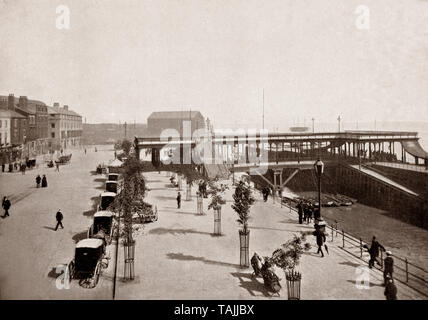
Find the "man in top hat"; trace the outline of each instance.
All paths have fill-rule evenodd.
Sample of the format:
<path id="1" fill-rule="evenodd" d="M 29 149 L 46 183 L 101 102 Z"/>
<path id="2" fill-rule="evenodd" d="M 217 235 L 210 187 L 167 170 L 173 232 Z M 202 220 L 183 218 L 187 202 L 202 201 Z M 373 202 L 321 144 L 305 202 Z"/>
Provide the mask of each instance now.
<path id="1" fill-rule="evenodd" d="M 181 205 L 181 194 L 182 193 L 178 192 L 176 200 L 177 200 L 177 208 L 180 209 Z"/>
<path id="2" fill-rule="evenodd" d="M 2 206 L 4 210 L 4 216 L 3 216 L 4 218 L 8 216 L 9 216 L 9 210 L 11 206 L 11 203 L 9 199 L 5 196 L 3 199 L 2 204 Z"/>
<path id="3" fill-rule="evenodd" d="M 384 274 L 384 284 L 386 287 L 387 281 L 387 277 L 389 276 L 392 280 L 393 276 L 393 268 L 394 262 L 391 251 L 387 251 L 385 252 L 387 256 L 386 257 L 384 260 L 384 271 L 383 276 Z"/>
<path id="4" fill-rule="evenodd" d="M 56 214 L 57 225 L 56 225 L 55 230 L 56 232 L 58 228 L 60 225 L 63 230 L 64 228 L 62 224 L 63 216 L 63 215 L 60 208 L 59 210 L 58 208 L 58 212 Z"/>
<path id="5" fill-rule="evenodd" d="M 373 236 L 371 246 L 369 250 L 370 257 L 369 264 L 369 268 L 372 268 L 377 261 L 378 265 L 381 265 L 378 258 L 380 250 L 386 251 L 385 250 L 385 248 L 377 241 L 375 236 Z"/>

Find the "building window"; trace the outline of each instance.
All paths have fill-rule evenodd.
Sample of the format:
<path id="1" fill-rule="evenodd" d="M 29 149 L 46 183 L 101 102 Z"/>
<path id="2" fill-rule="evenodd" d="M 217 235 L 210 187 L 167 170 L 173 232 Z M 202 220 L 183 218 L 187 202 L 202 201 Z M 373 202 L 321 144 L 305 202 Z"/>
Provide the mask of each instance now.
<path id="1" fill-rule="evenodd" d="M 53 138 L 55 138 L 55 133 L 53 131 L 51 134 L 52 139 Z"/>
<path id="2" fill-rule="evenodd" d="M 14 119 L 14 127 L 18 127 L 18 119 Z"/>
<path id="3" fill-rule="evenodd" d="M 51 125 L 51 128 L 55 128 L 55 124 L 53 122 Z"/>

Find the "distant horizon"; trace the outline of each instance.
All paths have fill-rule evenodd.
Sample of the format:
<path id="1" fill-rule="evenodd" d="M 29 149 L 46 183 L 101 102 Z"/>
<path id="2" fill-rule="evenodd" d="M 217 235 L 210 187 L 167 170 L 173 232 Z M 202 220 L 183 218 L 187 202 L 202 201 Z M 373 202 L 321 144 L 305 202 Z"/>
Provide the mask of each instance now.
<path id="1" fill-rule="evenodd" d="M 183 110 L 199 110 L 204 116 L 214 120 L 214 127 L 262 127 L 263 108 L 266 127 L 284 129 L 284 118 L 289 123 L 310 123 L 313 117 L 322 124 L 341 116 L 345 122 L 349 119 L 363 123 L 375 119 L 414 121 L 428 118 L 428 79 L 427 75 L 428 5 L 426 1 L 412 0 L 406 1 L 368 0 L 363 4 L 370 12 L 369 27 L 361 29 L 358 23 L 362 16 L 356 12 L 359 3 L 336 0 L 315 1 L 273 0 L 262 2 L 254 0 L 214 1 L 125 0 L 121 1 L 66 1 L 70 19 L 69 29 L 56 26 L 58 0 L 30 1 L 0 1 L 0 35 L 3 45 L 0 50 L 1 67 L 0 92 L 11 93 L 42 101 L 49 105 L 55 102 L 68 106 L 91 123 L 144 122 L 152 111 Z"/>

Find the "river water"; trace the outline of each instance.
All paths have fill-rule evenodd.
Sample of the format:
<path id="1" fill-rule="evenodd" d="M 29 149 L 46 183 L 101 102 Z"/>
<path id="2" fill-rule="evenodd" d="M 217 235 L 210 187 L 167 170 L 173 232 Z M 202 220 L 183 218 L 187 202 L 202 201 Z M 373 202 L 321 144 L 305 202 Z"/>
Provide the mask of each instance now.
<path id="1" fill-rule="evenodd" d="M 371 239 L 374 235 L 378 238 L 379 242 L 396 255 L 405 258 L 407 257 L 409 261 L 428 269 L 428 230 L 423 229 L 400 221 L 396 219 L 388 217 L 386 212 L 381 210 L 356 203 L 350 207 L 322 207 L 322 214 L 326 221 L 332 226 L 336 220 L 338 223 L 338 228 L 341 229 L 357 238 L 361 237 L 364 242 L 370 243 Z"/>

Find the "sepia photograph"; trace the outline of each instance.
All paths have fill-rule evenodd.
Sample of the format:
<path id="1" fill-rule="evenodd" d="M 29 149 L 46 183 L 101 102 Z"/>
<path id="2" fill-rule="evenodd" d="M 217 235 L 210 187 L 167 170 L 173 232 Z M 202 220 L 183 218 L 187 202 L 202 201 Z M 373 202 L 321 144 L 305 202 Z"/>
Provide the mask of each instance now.
<path id="1" fill-rule="evenodd" d="M 379 300 L 428 301 L 428 0 L 59 0 L 0 0 L 0 263 L 0 300 L 98 300 L 169 301 L 168 308 L 156 307 L 170 317 L 261 317 L 259 303 L 282 304 L 290 300 L 352 301 Z"/>

